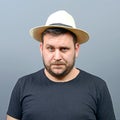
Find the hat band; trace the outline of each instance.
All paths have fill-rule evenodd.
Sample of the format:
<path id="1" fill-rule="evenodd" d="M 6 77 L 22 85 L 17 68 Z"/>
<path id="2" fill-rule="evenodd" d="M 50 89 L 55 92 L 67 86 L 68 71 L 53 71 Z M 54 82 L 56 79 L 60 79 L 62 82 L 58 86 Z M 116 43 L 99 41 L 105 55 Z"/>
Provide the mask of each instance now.
<path id="1" fill-rule="evenodd" d="M 54 24 L 49 24 L 55 26 L 60 26 L 71 27 L 72 29 L 72 26 L 60 23 L 52 23 Z"/>

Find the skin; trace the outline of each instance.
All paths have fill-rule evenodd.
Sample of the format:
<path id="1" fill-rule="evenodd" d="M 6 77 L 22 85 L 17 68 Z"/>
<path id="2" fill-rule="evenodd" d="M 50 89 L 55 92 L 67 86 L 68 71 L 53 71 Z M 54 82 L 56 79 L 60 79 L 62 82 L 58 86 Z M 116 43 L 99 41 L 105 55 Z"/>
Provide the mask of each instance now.
<path id="1" fill-rule="evenodd" d="M 80 71 L 74 67 L 75 60 L 78 55 L 80 46 L 79 43 L 77 43 L 74 45 L 73 41 L 73 37 L 68 33 L 57 36 L 53 36 L 49 34 L 46 34 L 44 37 L 44 42 L 40 44 L 40 50 L 43 60 L 43 62 L 45 66 L 45 73 L 46 75 L 51 81 L 56 82 L 66 82 L 70 81 L 78 75 Z M 19 120 L 7 115 L 7 119 L 5 120 Z"/>
<path id="2" fill-rule="evenodd" d="M 45 68 L 45 73 L 48 78 L 53 81 L 58 82 L 62 82 L 69 81 L 76 77 L 78 75 L 79 71 L 74 66 L 75 60 L 78 55 L 80 46 L 79 43 L 77 43 L 74 45 L 73 41 L 73 37 L 68 33 L 64 34 L 62 34 L 58 36 L 54 36 L 50 34 L 47 34 L 43 37 L 44 41 L 44 42 L 40 44 L 40 50 L 42 55 L 43 61 Z"/>
<path id="3" fill-rule="evenodd" d="M 17 119 L 16 119 L 8 115 L 7 116 L 6 120 L 19 120 Z"/>

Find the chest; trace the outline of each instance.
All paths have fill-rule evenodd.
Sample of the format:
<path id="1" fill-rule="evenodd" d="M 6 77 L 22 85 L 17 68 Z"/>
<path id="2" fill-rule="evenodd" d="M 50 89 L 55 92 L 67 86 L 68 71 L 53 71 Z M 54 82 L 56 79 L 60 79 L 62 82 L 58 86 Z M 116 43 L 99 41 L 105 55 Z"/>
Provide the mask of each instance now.
<path id="1" fill-rule="evenodd" d="M 53 86 L 51 87 L 43 87 L 38 89 L 36 88 L 31 88 L 31 90 L 27 90 L 24 94 L 21 103 L 23 113 L 23 120 L 29 119 L 30 120 L 57 120 L 83 120 L 81 119 L 88 120 L 96 120 L 95 113 L 96 115 L 96 104 L 97 100 L 96 98 L 96 94 L 91 92 L 88 87 L 87 89 L 83 87 L 63 86 Z"/>

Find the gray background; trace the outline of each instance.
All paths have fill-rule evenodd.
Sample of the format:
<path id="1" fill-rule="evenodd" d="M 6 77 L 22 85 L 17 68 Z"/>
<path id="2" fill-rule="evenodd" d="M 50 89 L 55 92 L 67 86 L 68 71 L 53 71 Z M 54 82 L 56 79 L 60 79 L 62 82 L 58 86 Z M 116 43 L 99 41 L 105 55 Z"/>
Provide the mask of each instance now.
<path id="1" fill-rule="evenodd" d="M 0 120 L 4 120 L 5 118 L 11 92 L 18 78 L 25 75 L 36 71 L 43 67 L 42 62 L 41 56 L 39 52 L 39 43 L 31 38 L 28 32 L 30 28 L 36 26 L 44 24 L 49 14 L 57 10 L 64 9 L 73 15 L 76 21 L 76 25 L 80 28 L 87 31 L 90 36 L 90 40 L 85 44 L 81 45 L 80 53 L 77 61 L 76 66 L 82 69 L 98 76 L 102 78 L 107 82 L 112 98 L 116 116 L 117 120 L 120 120 L 120 93 L 119 95 L 120 87 L 120 52 L 119 54 L 120 48 L 120 0 L 59 0 L 27 0 L 0 0 Z"/>

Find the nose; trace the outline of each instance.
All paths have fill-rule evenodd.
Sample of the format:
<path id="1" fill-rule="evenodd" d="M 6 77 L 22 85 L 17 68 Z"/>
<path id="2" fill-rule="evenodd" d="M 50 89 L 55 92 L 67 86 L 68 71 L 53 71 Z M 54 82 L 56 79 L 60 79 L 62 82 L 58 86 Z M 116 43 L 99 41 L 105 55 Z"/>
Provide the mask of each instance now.
<path id="1" fill-rule="evenodd" d="M 59 50 L 56 50 L 54 54 L 54 60 L 58 60 L 57 61 L 61 60 L 62 56 L 61 58 L 61 54 Z"/>

